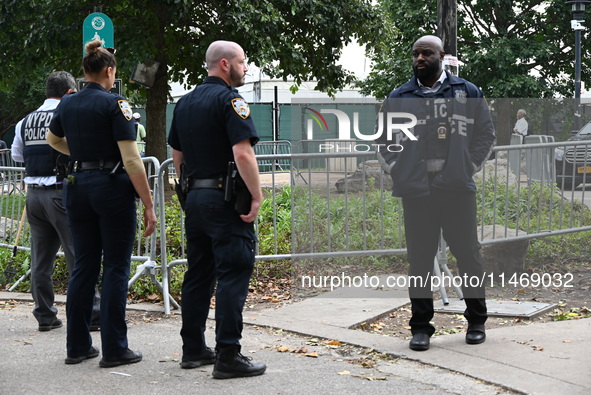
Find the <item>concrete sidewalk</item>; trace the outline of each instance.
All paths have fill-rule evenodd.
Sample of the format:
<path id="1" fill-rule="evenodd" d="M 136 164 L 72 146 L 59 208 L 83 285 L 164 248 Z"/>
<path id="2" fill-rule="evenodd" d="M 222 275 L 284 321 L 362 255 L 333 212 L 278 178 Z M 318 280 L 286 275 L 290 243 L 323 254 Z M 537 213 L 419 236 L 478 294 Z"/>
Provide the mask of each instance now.
<path id="1" fill-rule="evenodd" d="M 275 309 L 246 311 L 243 353 L 269 365 L 267 373 L 257 378 L 226 380 L 212 380 L 210 366 L 192 370 L 181 370 L 177 364 L 181 354 L 180 323 L 178 313 L 157 322 L 131 323 L 129 330 L 130 347 L 144 352 L 144 361 L 112 370 L 97 368 L 98 360 L 92 360 L 73 366 L 62 364 L 65 353 L 65 328 L 43 333 L 36 331 L 36 322 L 30 312 L 32 306 L 23 304 L 16 308 L 0 309 L 0 328 L 2 335 L 0 381 L 1 393 L 92 393 L 123 392 L 127 394 L 177 392 L 263 394 L 278 393 L 414 393 L 428 390 L 432 393 L 507 393 L 511 391 L 536 394 L 555 393 L 584 394 L 591 393 L 591 319 L 585 319 L 487 330 L 487 341 L 480 345 L 466 345 L 463 333 L 432 338 L 431 349 L 425 352 L 414 352 L 408 349 L 408 341 L 350 329 L 352 325 L 378 317 L 408 301 L 402 294 L 392 293 L 380 298 L 370 295 L 352 298 L 340 297 L 317 297 Z M 378 362 L 372 369 L 345 362 L 360 355 L 345 356 L 325 345 L 321 339 L 331 339 L 399 357 L 400 359 Z M 0 300 L 19 300 L 31 302 L 30 294 L 0 293 Z M 140 304 L 127 306 L 129 310 L 163 311 L 161 306 Z M 280 349 L 294 350 L 305 346 L 319 357 L 306 357 L 304 353 L 279 352 Z M 208 342 L 213 345 L 213 321 L 207 331 Z M 100 336 L 94 334 L 94 342 L 100 345 Z M 64 319 L 63 306 L 59 306 L 60 318 Z M 300 334 L 316 338 L 313 342 Z M 66 299 L 59 295 L 58 303 Z"/>
<path id="2" fill-rule="evenodd" d="M 408 341 L 350 329 L 354 325 L 380 317 L 397 307 L 396 302 L 408 303 L 408 299 L 402 301 L 398 298 L 346 298 L 316 297 L 279 309 L 263 311 L 256 314 L 256 323 L 275 328 L 282 328 L 301 334 L 337 339 L 342 342 L 375 349 L 376 351 L 436 366 L 460 373 L 519 392 L 537 394 L 556 393 L 591 394 L 591 319 L 584 319 L 487 329 L 487 341 L 479 345 L 469 345 L 464 342 L 465 333 L 437 336 L 431 339 L 431 348 L 425 352 L 416 352 L 408 349 Z"/>

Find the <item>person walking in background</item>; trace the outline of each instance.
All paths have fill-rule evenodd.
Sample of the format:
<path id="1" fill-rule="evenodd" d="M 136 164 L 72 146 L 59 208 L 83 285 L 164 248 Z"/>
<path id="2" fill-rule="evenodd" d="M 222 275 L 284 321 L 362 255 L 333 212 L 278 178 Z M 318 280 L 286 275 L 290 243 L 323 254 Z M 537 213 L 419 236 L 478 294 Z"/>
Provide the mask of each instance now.
<path id="1" fill-rule="evenodd" d="M 216 41 L 209 46 L 206 53 L 208 76 L 202 84 L 179 100 L 175 108 L 168 142 L 171 147 L 177 174 L 181 174 L 181 166 L 185 166 L 189 182 L 185 222 L 186 226 L 188 267 L 182 287 L 182 324 L 181 335 L 183 342 L 182 368 L 193 368 L 214 363 L 213 377 L 219 379 L 262 375 L 267 367 L 263 364 L 251 362 L 250 358 L 242 355 L 240 342 L 243 325 L 242 313 L 255 260 L 256 240 L 253 222 L 258 214 L 262 198 L 257 161 L 252 147 L 259 139 L 248 105 L 235 88 L 243 85 L 247 66 L 243 49 L 234 42 Z M 229 167 L 234 162 L 252 197 L 246 201 L 246 207 L 237 212 L 234 201 L 230 201 L 225 178 Z M 216 284 L 216 353 L 206 346 L 204 334 L 213 291 Z"/>
<path id="2" fill-rule="evenodd" d="M 7 145 L 5 141 L 4 140 L 0 140 L 0 166 L 7 166 L 7 162 L 8 163 L 5 157 L 5 156 L 7 153 Z"/>
<path id="3" fill-rule="evenodd" d="M 424 36 L 417 40 L 412 47 L 413 78 L 390 94 L 382 106 L 381 115 L 386 118 L 391 114 L 411 114 L 417 118 L 411 136 L 399 130 L 394 136 L 401 149 L 388 149 L 392 142 L 384 132 L 377 140 L 379 149 L 378 158 L 385 171 L 391 175 L 393 182 L 393 195 L 402 198 L 410 277 L 416 279 L 409 286 L 412 314 L 410 321 L 412 336 L 409 347 L 417 351 L 428 350 L 435 329 L 430 322 L 434 314 L 432 286 L 430 281 L 441 233 L 457 260 L 460 276 L 483 278 L 483 266 L 477 234 L 475 184 L 472 177 L 490 154 L 495 138 L 494 128 L 488 107 L 480 90 L 475 85 L 442 70 L 444 54 L 442 41 L 436 36 Z M 468 322 L 465 340 L 469 345 L 485 342 L 485 324 L 487 312 L 483 285 L 475 286 L 467 281 L 462 284 L 466 306 L 464 315 Z M 391 119 L 383 119 L 382 125 L 386 125 Z M 409 121 L 407 117 L 403 122 L 393 122 L 399 125 Z"/>
<path id="4" fill-rule="evenodd" d="M 138 147 L 138 151 L 139 151 L 141 157 L 145 157 L 145 145 L 146 131 L 144 127 L 140 122 L 141 116 L 137 111 L 133 115 L 134 120 L 137 134 L 136 139 Z"/>
<path id="5" fill-rule="evenodd" d="M 528 135 L 528 123 L 525 118 L 527 112 L 523 109 L 519 109 L 516 114 L 517 120 L 514 127 L 513 132 L 515 134 L 516 134 L 520 135 L 524 137 Z"/>
<path id="6" fill-rule="evenodd" d="M 62 204 L 62 196 L 63 180 L 69 157 L 61 154 L 49 146 L 45 138 L 47 126 L 50 122 L 55 110 L 63 96 L 76 92 L 76 83 L 74 77 L 66 71 L 57 71 L 50 74 L 46 81 L 46 100 L 38 109 L 28 115 L 15 126 L 15 137 L 11 149 L 12 158 L 16 162 L 24 162 L 26 171 L 24 181 L 27 186 L 26 203 L 26 212 L 31 234 L 31 291 L 35 304 L 33 313 L 39 324 L 38 331 L 47 331 L 62 327 L 62 322 L 57 316 L 57 309 L 54 305 L 53 275 L 56 255 L 61 245 L 65 256 L 68 272 L 71 276 L 74 265 L 74 248 L 65 208 Z M 95 287 L 91 326 L 95 330 L 99 330 L 100 298 L 97 287 Z"/>
<path id="7" fill-rule="evenodd" d="M 71 156 L 73 172 L 68 176 L 63 198 L 73 236 L 76 260 L 73 273 L 69 281 L 67 299 L 67 353 L 66 364 L 76 364 L 100 354 L 92 344 L 89 328 L 92 305 L 92 287 L 98 280 L 102 262 L 101 334 L 102 358 L 98 366 L 110 367 L 142 361 L 142 353 L 129 349 L 125 316 L 131 258 L 136 231 L 136 202 L 134 193 L 138 194 L 144 206 L 145 237 L 154 232 L 157 220 L 145 170 L 137 149 L 135 129 L 130 105 L 123 97 L 109 93 L 115 79 L 117 65 L 114 49 L 103 48 L 99 40 L 88 42 L 83 60 L 84 75 L 89 84 L 80 92 L 63 98 L 50 124 L 47 139 L 52 147 Z"/>

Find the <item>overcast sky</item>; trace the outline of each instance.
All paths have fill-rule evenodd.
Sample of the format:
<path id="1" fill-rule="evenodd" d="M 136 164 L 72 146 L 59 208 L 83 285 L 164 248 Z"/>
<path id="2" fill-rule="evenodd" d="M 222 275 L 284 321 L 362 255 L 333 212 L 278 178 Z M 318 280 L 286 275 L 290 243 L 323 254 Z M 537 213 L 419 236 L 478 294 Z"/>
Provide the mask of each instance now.
<path id="1" fill-rule="evenodd" d="M 350 44 L 343 49 L 341 60 L 337 63 L 342 65 L 346 69 L 354 73 L 358 79 L 364 78 L 369 73 L 370 69 L 369 65 L 370 61 L 365 56 L 365 50 L 355 42 Z M 249 65 L 249 71 L 246 80 L 247 82 L 259 80 L 259 68 L 255 65 Z M 170 94 L 174 97 L 182 95 L 186 92 L 179 83 L 172 83 L 171 86 L 172 90 Z"/>

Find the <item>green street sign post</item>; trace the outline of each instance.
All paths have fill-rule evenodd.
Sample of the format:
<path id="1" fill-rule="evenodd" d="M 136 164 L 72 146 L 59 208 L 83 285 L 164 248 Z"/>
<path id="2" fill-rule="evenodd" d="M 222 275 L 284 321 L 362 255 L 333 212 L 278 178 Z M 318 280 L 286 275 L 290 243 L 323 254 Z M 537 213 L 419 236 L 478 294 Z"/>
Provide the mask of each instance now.
<path id="1" fill-rule="evenodd" d="M 114 47 L 114 30 L 112 21 L 108 16 L 102 13 L 95 12 L 86 17 L 83 23 L 83 56 L 86 54 L 85 47 L 88 42 L 96 40 L 100 40 L 103 47 Z"/>
<path id="2" fill-rule="evenodd" d="M 103 47 L 114 48 L 114 30 L 112 21 L 108 16 L 102 13 L 96 12 L 86 17 L 83 23 L 83 49 L 82 47 L 83 56 L 86 55 L 85 47 L 88 42 L 96 40 L 100 40 Z M 112 93 L 121 94 L 122 79 L 116 79 L 114 84 L 110 91 Z M 87 82 L 82 80 L 78 81 L 78 90 L 83 89 Z"/>

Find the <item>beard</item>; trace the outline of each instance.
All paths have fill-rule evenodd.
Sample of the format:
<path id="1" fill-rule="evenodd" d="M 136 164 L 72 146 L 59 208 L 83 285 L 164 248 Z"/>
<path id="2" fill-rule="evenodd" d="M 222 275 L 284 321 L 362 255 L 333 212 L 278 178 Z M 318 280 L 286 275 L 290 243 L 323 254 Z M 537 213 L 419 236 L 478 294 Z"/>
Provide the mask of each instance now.
<path id="1" fill-rule="evenodd" d="M 230 67 L 230 81 L 232 82 L 232 86 L 235 87 L 239 87 L 244 85 L 245 81 L 244 82 L 245 75 L 243 72 L 239 72 L 232 64 Z"/>
<path id="2" fill-rule="evenodd" d="M 417 65 L 413 65 L 413 71 L 415 76 L 422 82 L 431 78 L 437 77 L 439 72 L 439 63 L 423 63 L 426 67 L 423 69 L 417 69 Z"/>

